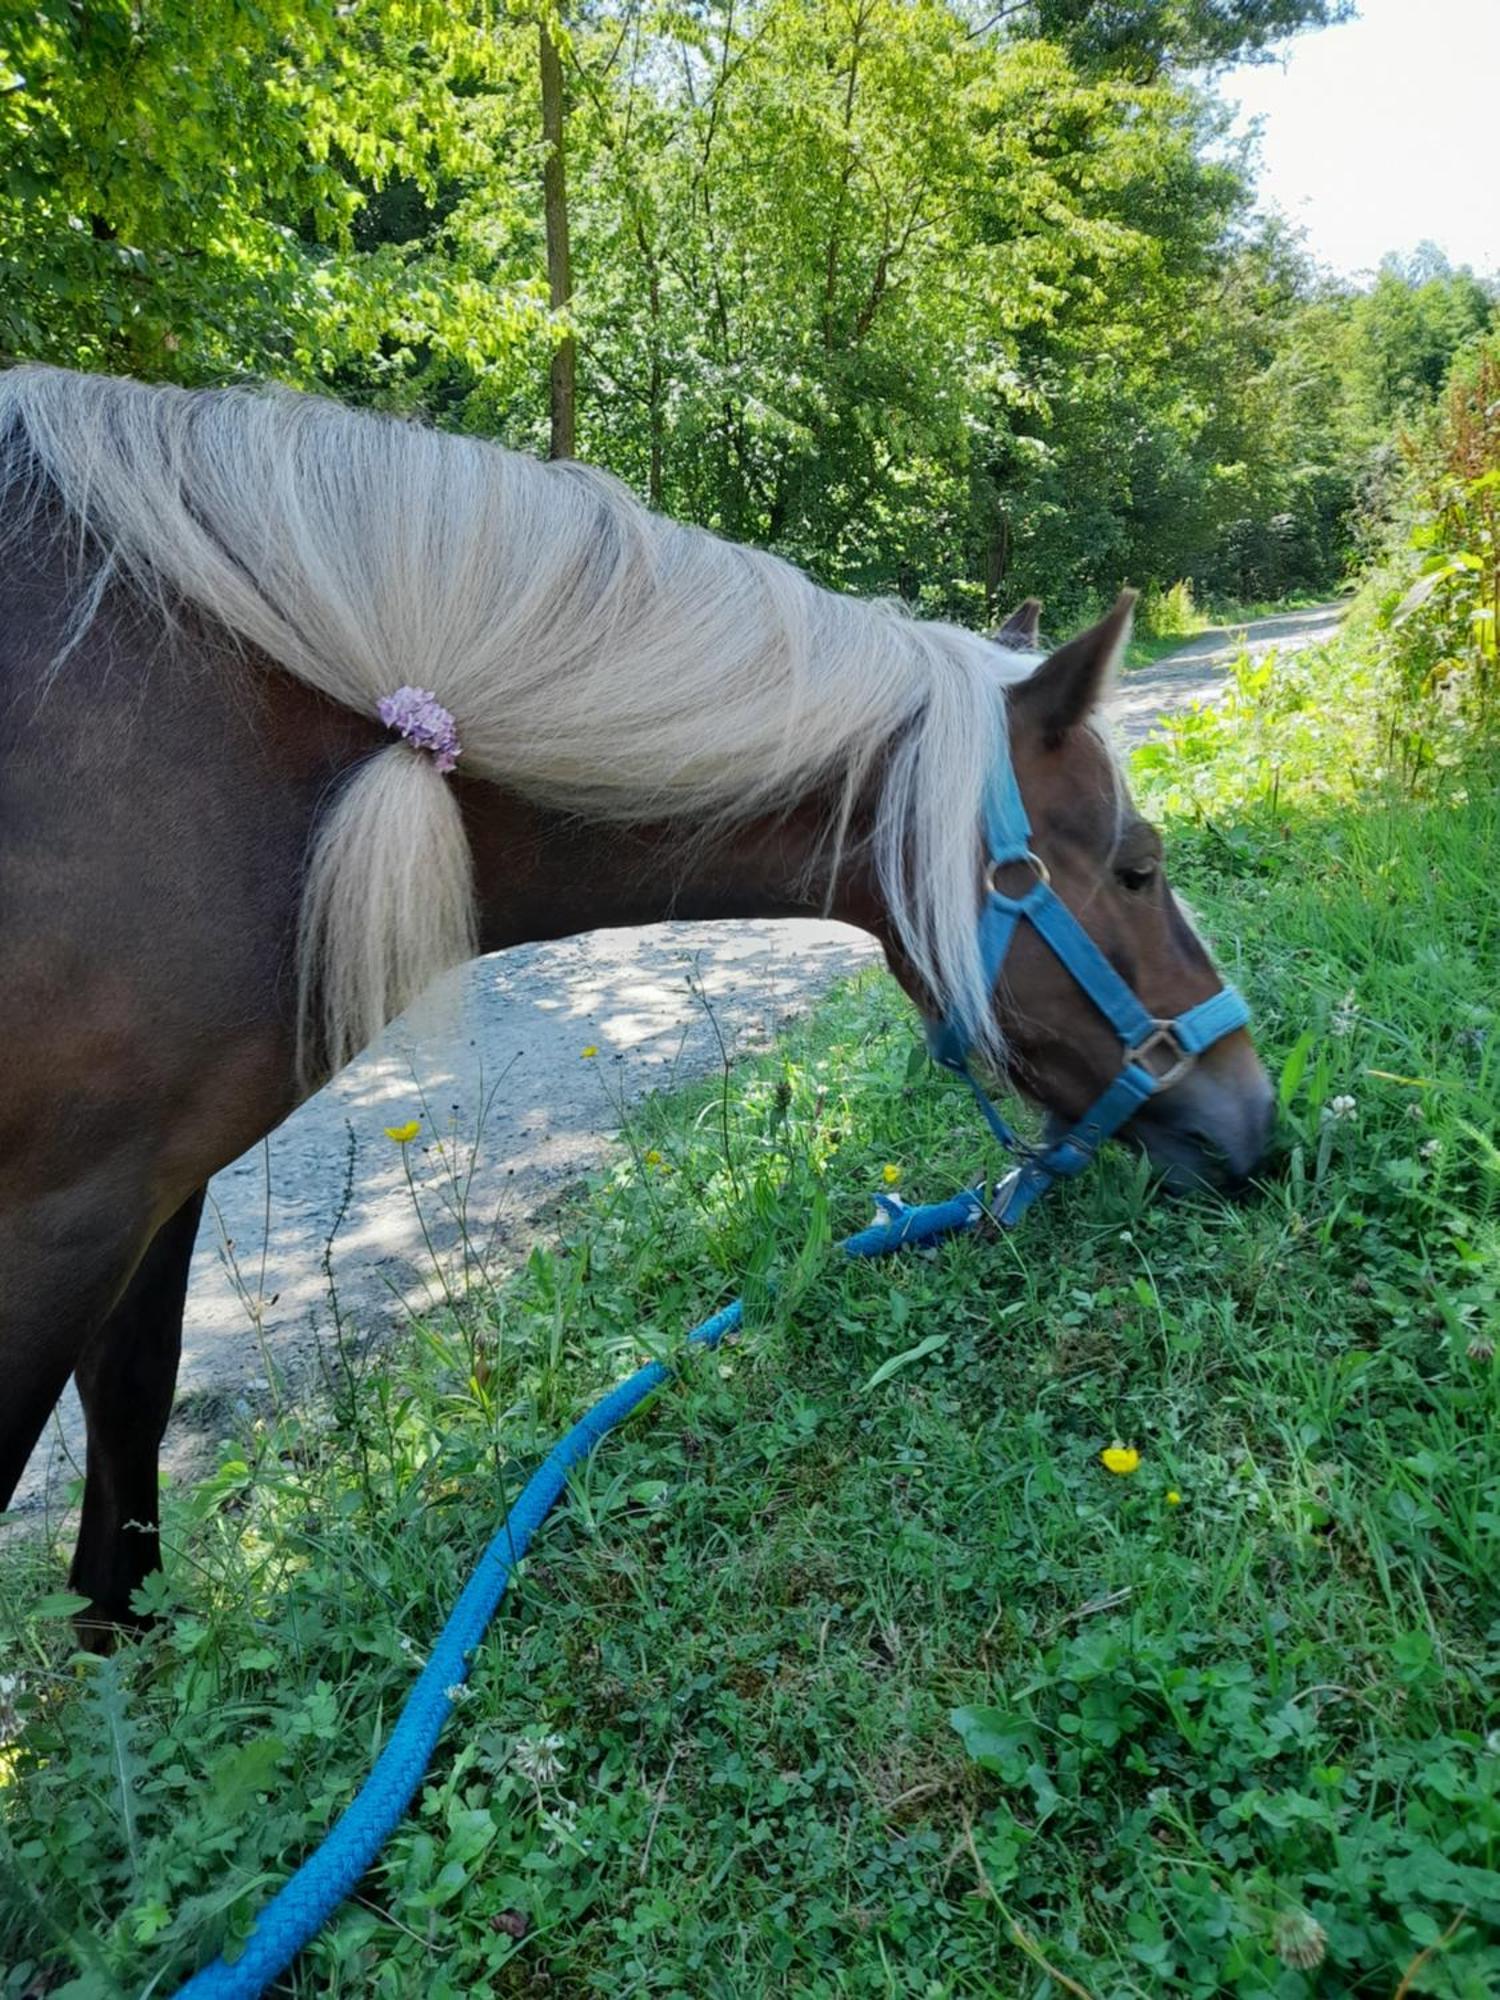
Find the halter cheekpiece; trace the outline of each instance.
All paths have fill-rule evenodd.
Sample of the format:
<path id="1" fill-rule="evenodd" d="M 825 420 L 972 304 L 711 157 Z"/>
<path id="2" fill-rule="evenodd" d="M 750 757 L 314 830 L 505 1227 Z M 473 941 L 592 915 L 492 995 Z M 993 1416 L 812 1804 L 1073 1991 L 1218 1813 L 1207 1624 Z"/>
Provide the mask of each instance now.
<path id="1" fill-rule="evenodd" d="M 439 702 L 432 691 L 406 684 L 378 702 L 379 719 L 414 748 L 432 754 L 437 772 L 445 774 L 453 770 L 462 751 L 453 714 Z"/>
<path id="2" fill-rule="evenodd" d="M 983 805 L 986 845 L 985 902 L 979 918 L 979 944 L 988 991 L 993 991 L 1020 923 L 1028 921 L 1118 1035 L 1124 1052 L 1120 1071 L 1074 1126 L 1048 1148 L 1031 1148 L 1007 1123 L 974 1076 L 967 1059 L 976 1039 L 970 1026 L 955 1012 L 928 1027 L 928 1046 L 934 1061 L 964 1078 L 994 1136 L 1021 1161 L 995 1188 L 990 1211 L 1003 1225 L 1012 1226 L 1055 1180 L 1080 1174 L 1103 1143 L 1121 1129 L 1149 1098 L 1173 1086 L 1209 1047 L 1249 1022 L 1249 1007 L 1230 984 L 1171 1020 L 1153 1017 L 1051 888 L 1047 867 L 1030 847 L 1030 828 L 1005 740 Z M 1000 887 L 1021 866 L 1033 877 L 1013 896 Z"/>

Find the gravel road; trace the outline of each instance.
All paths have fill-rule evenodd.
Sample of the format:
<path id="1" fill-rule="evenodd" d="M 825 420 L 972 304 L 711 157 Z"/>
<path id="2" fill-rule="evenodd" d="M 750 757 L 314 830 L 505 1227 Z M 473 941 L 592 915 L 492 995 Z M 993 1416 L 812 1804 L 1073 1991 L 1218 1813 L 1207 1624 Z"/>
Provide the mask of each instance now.
<path id="1" fill-rule="evenodd" d="M 878 955 L 868 938 L 837 923 L 798 921 L 655 925 L 517 949 L 475 964 L 464 976 L 462 1031 L 448 1042 L 418 1047 L 398 1027 L 258 1147 L 215 1178 L 191 1276 L 178 1402 L 163 1457 L 179 1479 L 202 1464 L 238 1399 L 265 1393 L 269 1368 L 293 1384 L 305 1376 L 331 1321 L 324 1246 L 349 1188 L 330 1263 L 341 1306 L 364 1336 L 394 1323 L 432 1296 L 433 1268 L 404 1177 L 402 1156 L 383 1129 L 422 1115 L 424 1140 L 443 1138 L 442 1156 L 414 1144 L 411 1157 L 440 1250 L 453 1242 L 460 1179 L 470 1242 L 496 1271 L 511 1265 L 540 1233 L 562 1188 L 600 1160 L 629 1106 L 646 1093 L 705 1073 L 719 1063 L 719 1036 L 733 1054 L 762 1044 L 836 979 Z M 1292 651 L 1330 636 L 1343 608 L 1334 604 L 1204 633 L 1167 659 L 1122 677 L 1113 707 L 1125 741 L 1143 741 L 1159 714 L 1210 698 L 1239 645 Z M 35 1518 L 64 1507 L 67 1483 L 82 1466 L 82 1417 L 71 1390 L 25 1474 L 14 1506 Z M 260 1301 L 258 1334 L 249 1302 Z"/>

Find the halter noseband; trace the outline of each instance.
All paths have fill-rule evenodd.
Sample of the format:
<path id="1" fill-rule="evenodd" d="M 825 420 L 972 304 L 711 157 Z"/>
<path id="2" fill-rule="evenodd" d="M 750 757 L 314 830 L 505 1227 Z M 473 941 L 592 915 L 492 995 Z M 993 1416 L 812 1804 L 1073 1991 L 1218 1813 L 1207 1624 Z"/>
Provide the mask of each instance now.
<path id="1" fill-rule="evenodd" d="M 1056 1179 L 1080 1174 L 1096 1153 L 1151 1097 L 1173 1086 L 1208 1048 L 1249 1022 L 1249 1006 L 1230 985 L 1171 1019 L 1153 1018 L 1052 889 L 1046 866 L 1030 847 L 1030 828 L 1007 749 L 997 761 L 984 806 L 987 855 L 985 904 L 979 919 L 979 944 L 988 988 L 992 993 L 1021 920 L 1028 921 L 1121 1039 L 1124 1055 L 1120 1072 L 1070 1130 L 1046 1149 L 1031 1148 L 1007 1123 L 973 1075 L 967 1059 L 976 1037 L 956 1011 L 928 1028 L 928 1047 L 934 1060 L 967 1082 L 991 1131 L 1021 1162 L 996 1187 L 991 1211 L 997 1221 L 1011 1227 Z M 1003 874 L 1019 866 L 1029 867 L 1034 879 L 1018 896 L 1009 895 L 999 886 Z"/>

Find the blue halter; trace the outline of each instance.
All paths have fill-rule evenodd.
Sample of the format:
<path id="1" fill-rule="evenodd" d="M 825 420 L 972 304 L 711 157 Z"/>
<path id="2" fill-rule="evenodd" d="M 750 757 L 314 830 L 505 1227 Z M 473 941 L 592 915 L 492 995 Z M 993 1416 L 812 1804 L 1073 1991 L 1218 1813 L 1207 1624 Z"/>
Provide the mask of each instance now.
<path id="1" fill-rule="evenodd" d="M 1021 1161 L 996 1187 L 991 1211 L 997 1221 L 1012 1227 L 1054 1181 L 1081 1173 L 1103 1143 L 1121 1129 L 1150 1098 L 1176 1084 L 1205 1050 L 1249 1022 L 1249 1006 L 1231 985 L 1168 1021 L 1152 1017 L 1050 886 L 1047 868 L 1030 846 L 1030 827 L 1007 749 L 997 761 L 983 809 L 988 857 L 985 904 L 979 919 L 979 942 L 988 989 L 993 991 L 1021 920 L 1029 922 L 1117 1033 L 1125 1050 L 1121 1071 L 1071 1129 L 1046 1149 L 1031 1148 L 1006 1122 L 970 1070 L 968 1058 L 976 1037 L 956 1012 L 928 1027 L 928 1046 L 933 1059 L 965 1080 L 993 1134 Z M 1007 896 L 998 885 L 1001 870 L 1018 863 L 1033 870 L 1033 884 L 1019 897 Z"/>

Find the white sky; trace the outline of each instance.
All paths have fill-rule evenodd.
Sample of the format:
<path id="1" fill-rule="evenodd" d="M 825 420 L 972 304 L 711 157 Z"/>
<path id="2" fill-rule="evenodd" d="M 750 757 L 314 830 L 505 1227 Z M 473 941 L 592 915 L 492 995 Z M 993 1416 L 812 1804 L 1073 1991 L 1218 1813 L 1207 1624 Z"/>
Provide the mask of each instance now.
<path id="1" fill-rule="evenodd" d="M 1455 264 L 1469 264 L 1481 275 L 1500 273 L 1500 0 L 1360 0 L 1358 20 L 1292 39 L 1281 62 L 1232 70 L 1219 83 L 1224 97 L 1242 106 L 1242 122 L 1262 118 L 1260 198 L 1303 228 L 1311 254 L 1342 275 L 1372 270 L 1387 251 L 1409 252 L 1425 239 L 1437 243 Z"/>

